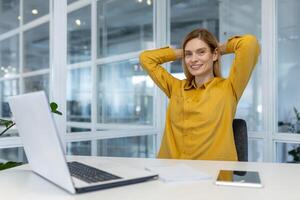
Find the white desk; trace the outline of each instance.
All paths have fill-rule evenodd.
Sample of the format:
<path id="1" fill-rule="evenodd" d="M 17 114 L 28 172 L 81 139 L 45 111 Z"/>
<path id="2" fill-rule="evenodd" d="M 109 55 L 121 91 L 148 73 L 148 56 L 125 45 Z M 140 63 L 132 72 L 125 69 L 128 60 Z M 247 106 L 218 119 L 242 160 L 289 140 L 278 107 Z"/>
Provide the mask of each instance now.
<path id="1" fill-rule="evenodd" d="M 136 166 L 147 166 L 157 164 L 167 164 L 184 163 L 194 168 L 210 174 L 215 178 L 219 169 L 252 170 L 258 170 L 265 188 L 245 188 L 214 185 L 214 180 L 206 180 L 190 182 L 172 183 L 165 183 L 157 180 L 131 185 L 109 189 L 77 195 L 72 195 L 43 179 L 29 170 L 29 166 L 27 165 L 0 172 L 0 200 L 7 200 L 21 199 L 40 200 L 49 199 L 54 200 L 101 200 L 136 200 L 157 200 L 161 199 L 166 200 L 189 199 L 202 200 L 200 199 L 211 200 L 218 200 L 222 199 L 231 200 L 257 200 L 261 199 L 266 200 L 300 200 L 300 165 L 296 164 L 255 163 L 230 162 L 208 161 L 167 160 L 128 158 L 103 158 L 106 159 L 113 159 L 118 162 Z M 72 160 L 77 160 L 82 162 L 100 164 L 100 157 L 71 157 Z"/>

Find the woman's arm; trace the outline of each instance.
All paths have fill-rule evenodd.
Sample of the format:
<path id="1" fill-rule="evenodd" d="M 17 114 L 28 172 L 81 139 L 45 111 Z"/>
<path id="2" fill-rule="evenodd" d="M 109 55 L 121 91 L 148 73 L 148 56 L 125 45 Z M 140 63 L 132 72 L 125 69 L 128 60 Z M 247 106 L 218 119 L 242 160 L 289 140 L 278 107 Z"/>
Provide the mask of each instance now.
<path id="1" fill-rule="evenodd" d="M 225 50 L 222 54 L 234 53 L 235 57 L 230 70 L 229 78 L 228 78 L 232 86 L 233 92 L 238 102 L 242 94 L 248 83 L 259 56 L 260 50 L 259 44 L 255 36 L 247 34 L 249 35 L 235 36 L 231 38 L 227 41 Z"/>
<path id="2" fill-rule="evenodd" d="M 226 54 L 226 50 L 227 42 L 223 43 L 224 44 L 220 43 L 219 44 L 218 49 L 221 56 L 225 54 Z"/>
<path id="3" fill-rule="evenodd" d="M 139 59 L 140 59 L 140 63 L 158 87 L 170 98 L 172 93 L 172 89 L 174 85 L 178 82 L 178 79 L 177 79 L 170 74 L 165 68 L 160 65 L 162 64 L 171 61 L 173 61 L 180 57 L 182 53 L 181 54 L 180 50 L 174 49 L 168 47 L 164 47 L 166 48 L 162 48 L 153 50 L 148 50 L 141 53 Z"/>

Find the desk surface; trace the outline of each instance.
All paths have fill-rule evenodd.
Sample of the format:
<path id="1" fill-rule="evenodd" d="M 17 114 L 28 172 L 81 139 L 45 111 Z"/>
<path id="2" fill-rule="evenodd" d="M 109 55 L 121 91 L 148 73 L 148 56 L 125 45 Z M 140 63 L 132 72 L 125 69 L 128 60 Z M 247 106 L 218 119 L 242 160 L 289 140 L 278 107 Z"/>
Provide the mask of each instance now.
<path id="1" fill-rule="evenodd" d="M 300 165 L 296 164 L 258 163 L 234 162 L 212 161 L 171 160 L 146 159 L 134 158 L 114 158 L 92 157 L 81 157 L 70 157 L 71 160 L 76 160 L 87 163 L 100 164 L 102 159 L 112 159 L 116 162 L 134 166 L 148 166 L 160 164 L 165 165 L 171 165 L 179 163 L 183 163 L 201 171 L 212 175 L 214 178 L 210 180 L 206 180 L 187 182 L 165 183 L 159 180 L 150 181 L 142 183 L 87 193 L 78 195 L 72 195 L 42 178 L 30 171 L 29 166 L 27 165 L 0 172 L 0 198 L 9 200 L 18 199 L 43 200 L 45 199 L 58 200 L 78 200 L 82 199 L 87 200 L 101 199 L 108 200 L 133 200 L 137 199 L 142 200 L 148 200 L 170 199 L 174 200 L 181 199 L 187 199 L 196 200 L 207 199 L 253 200 L 264 199 L 281 200 L 285 199 L 290 200 L 300 200 L 300 194 L 299 186 L 300 178 Z M 219 169 L 248 170 L 254 170 L 259 171 L 264 188 L 247 188 L 224 186 L 215 186 L 214 181 Z"/>

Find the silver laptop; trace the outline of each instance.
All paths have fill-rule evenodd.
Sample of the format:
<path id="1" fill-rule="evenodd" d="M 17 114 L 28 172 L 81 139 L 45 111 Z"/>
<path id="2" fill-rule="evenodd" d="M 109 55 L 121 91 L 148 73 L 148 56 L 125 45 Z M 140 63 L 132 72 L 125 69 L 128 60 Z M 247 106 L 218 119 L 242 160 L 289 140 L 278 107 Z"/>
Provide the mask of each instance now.
<path id="1" fill-rule="evenodd" d="M 106 158 L 103 164 L 100 163 L 101 167 L 88 165 L 80 162 L 66 162 L 63 149 L 50 109 L 45 93 L 42 91 L 40 92 L 30 93 L 9 98 L 9 104 L 20 135 L 22 139 L 26 155 L 32 170 L 36 173 L 71 193 L 80 193 L 102 189 L 137 183 L 149 180 L 157 179 L 158 175 L 140 168 L 134 168 L 114 163 Z"/>

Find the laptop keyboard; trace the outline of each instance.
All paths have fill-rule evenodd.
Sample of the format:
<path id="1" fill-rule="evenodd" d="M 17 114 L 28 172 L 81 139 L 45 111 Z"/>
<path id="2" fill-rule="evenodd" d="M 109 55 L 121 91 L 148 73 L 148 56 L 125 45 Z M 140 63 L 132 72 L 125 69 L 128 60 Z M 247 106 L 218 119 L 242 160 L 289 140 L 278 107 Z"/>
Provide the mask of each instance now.
<path id="1" fill-rule="evenodd" d="M 118 179 L 122 178 L 117 176 L 106 172 L 90 166 L 77 162 L 68 162 L 68 165 L 71 175 L 79 179 L 88 183 L 91 183 L 100 182 Z"/>

